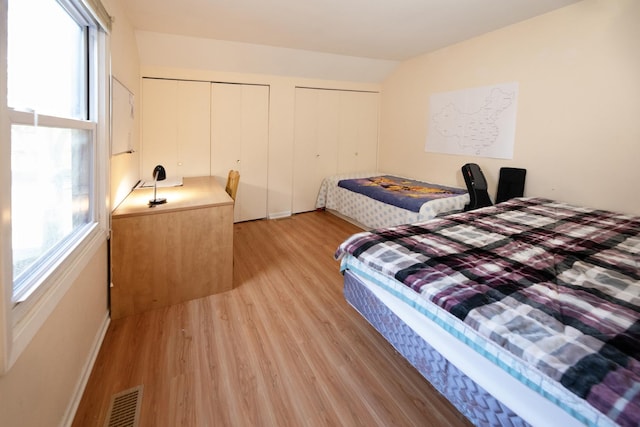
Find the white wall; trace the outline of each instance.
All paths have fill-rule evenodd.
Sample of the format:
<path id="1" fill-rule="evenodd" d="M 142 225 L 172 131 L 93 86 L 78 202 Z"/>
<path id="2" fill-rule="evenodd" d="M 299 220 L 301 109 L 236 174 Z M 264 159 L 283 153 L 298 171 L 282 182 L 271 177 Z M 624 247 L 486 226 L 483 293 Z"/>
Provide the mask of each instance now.
<path id="1" fill-rule="evenodd" d="M 252 44 L 190 37 L 141 31 L 136 31 L 141 64 L 144 66 L 180 68 L 198 70 L 213 70 L 222 72 L 304 78 L 322 80 L 350 81 L 364 83 L 379 83 L 396 67 L 397 61 L 380 60 Z"/>
<path id="2" fill-rule="evenodd" d="M 70 424 L 90 371 L 93 358 L 97 351 L 107 324 L 106 280 L 107 274 L 107 251 L 105 242 L 70 288 L 41 328 L 8 372 L 0 378 L 0 426 L 42 427 Z"/>
<path id="3" fill-rule="evenodd" d="M 140 113 L 140 87 L 139 62 L 138 52 L 134 30 L 124 13 L 120 4 L 121 0 L 102 0 L 104 5 L 108 8 L 109 13 L 116 18 L 112 23 L 111 41 L 112 75 L 120 81 L 135 97 L 134 116 L 134 129 L 132 135 L 134 153 L 125 153 L 116 155 L 111 158 L 110 197 L 112 211 L 123 200 L 140 178 L 140 158 L 139 135 Z"/>
<path id="4" fill-rule="evenodd" d="M 107 262 L 107 242 L 105 241 L 73 282 L 56 307 L 8 372 L 0 377 L 0 425 L 26 427 L 67 425 L 71 423 L 78 403 L 108 323 L 107 296 L 108 269 Z M 137 56 L 132 29 L 120 15 L 120 0 L 101 0 L 110 14 L 116 17 L 111 36 L 111 44 L 113 51 L 113 71 L 122 82 L 134 88 L 139 84 Z M 116 166 L 117 171 L 111 178 L 127 180 L 137 175 L 137 158 L 127 166 L 124 158 L 122 164 Z M 3 138 L 2 146 L 4 150 L 7 139 Z M 5 322 L 5 317 L 0 317 L 0 323 Z"/>
<path id="5" fill-rule="evenodd" d="M 141 65 L 141 75 L 147 77 L 158 77 L 239 83 L 256 83 L 270 85 L 268 197 L 268 216 L 277 217 L 290 214 L 291 209 L 295 92 L 296 86 L 375 91 L 380 89 L 379 82 L 398 64 L 393 61 L 384 61 L 253 45 L 136 31 Z"/>
<path id="6" fill-rule="evenodd" d="M 640 181 L 640 44 L 640 2 L 633 0 L 586 0 L 567 7 L 404 62 L 384 81 L 381 114 L 380 169 L 445 184 L 465 186 L 459 168 L 466 162 L 478 162 L 487 177 L 493 198 L 499 169 L 502 165 L 528 168 L 525 196 L 542 196 L 595 207 L 640 214 L 640 196 L 635 184 Z M 495 159 L 426 153 L 424 147 L 427 133 L 429 98 L 431 94 L 507 82 L 519 82 L 519 90 L 514 159 L 508 161 Z"/>

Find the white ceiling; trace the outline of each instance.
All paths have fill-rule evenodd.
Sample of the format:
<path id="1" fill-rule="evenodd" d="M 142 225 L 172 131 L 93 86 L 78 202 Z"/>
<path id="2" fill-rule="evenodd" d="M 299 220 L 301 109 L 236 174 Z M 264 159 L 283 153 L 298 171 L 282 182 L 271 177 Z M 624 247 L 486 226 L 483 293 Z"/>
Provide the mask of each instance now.
<path id="1" fill-rule="evenodd" d="M 122 4 L 133 26 L 139 30 L 215 39 L 388 60 L 403 60 L 444 47 L 553 10 L 574 3 L 579 0 L 123 0 Z"/>

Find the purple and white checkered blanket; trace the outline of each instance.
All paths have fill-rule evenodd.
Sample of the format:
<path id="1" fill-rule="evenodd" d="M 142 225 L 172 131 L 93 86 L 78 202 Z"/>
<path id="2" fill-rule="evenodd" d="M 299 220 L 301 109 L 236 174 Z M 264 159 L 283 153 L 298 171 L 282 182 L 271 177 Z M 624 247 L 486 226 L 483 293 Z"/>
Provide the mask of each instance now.
<path id="1" fill-rule="evenodd" d="M 640 217 L 574 206 L 544 199 L 522 198 L 479 210 L 455 214 L 421 223 L 359 233 L 342 242 L 335 255 L 338 260 L 348 253 L 368 266 L 403 283 L 424 297 L 451 313 L 487 339 L 495 343 L 557 382 L 620 425 L 640 425 Z"/>

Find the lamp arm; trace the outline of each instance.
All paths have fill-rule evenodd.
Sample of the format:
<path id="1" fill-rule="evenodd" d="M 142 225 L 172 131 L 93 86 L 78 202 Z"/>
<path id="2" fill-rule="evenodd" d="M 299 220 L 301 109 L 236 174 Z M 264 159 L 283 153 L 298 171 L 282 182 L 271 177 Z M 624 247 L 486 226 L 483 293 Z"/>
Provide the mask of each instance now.
<path id="1" fill-rule="evenodd" d="M 154 171 L 154 193 L 153 200 L 154 202 L 157 201 L 157 195 L 156 197 L 157 187 L 157 183 L 158 171 Z"/>

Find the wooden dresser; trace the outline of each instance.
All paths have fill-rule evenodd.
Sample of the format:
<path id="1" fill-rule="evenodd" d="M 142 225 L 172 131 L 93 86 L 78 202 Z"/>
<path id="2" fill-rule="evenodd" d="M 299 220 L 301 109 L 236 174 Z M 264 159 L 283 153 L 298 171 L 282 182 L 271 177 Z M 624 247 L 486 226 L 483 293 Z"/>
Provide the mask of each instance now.
<path id="1" fill-rule="evenodd" d="M 149 208 L 148 203 L 153 197 L 153 188 L 135 189 L 112 213 L 111 258 L 111 317 L 114 319 L 233 289 L 233 217 L 234 201 L 216 181 L 214 177 L 193 178 L 183 178 L 183 186 L 158 188 L 157 197 L 167 198 L 167 203 Z"/>

